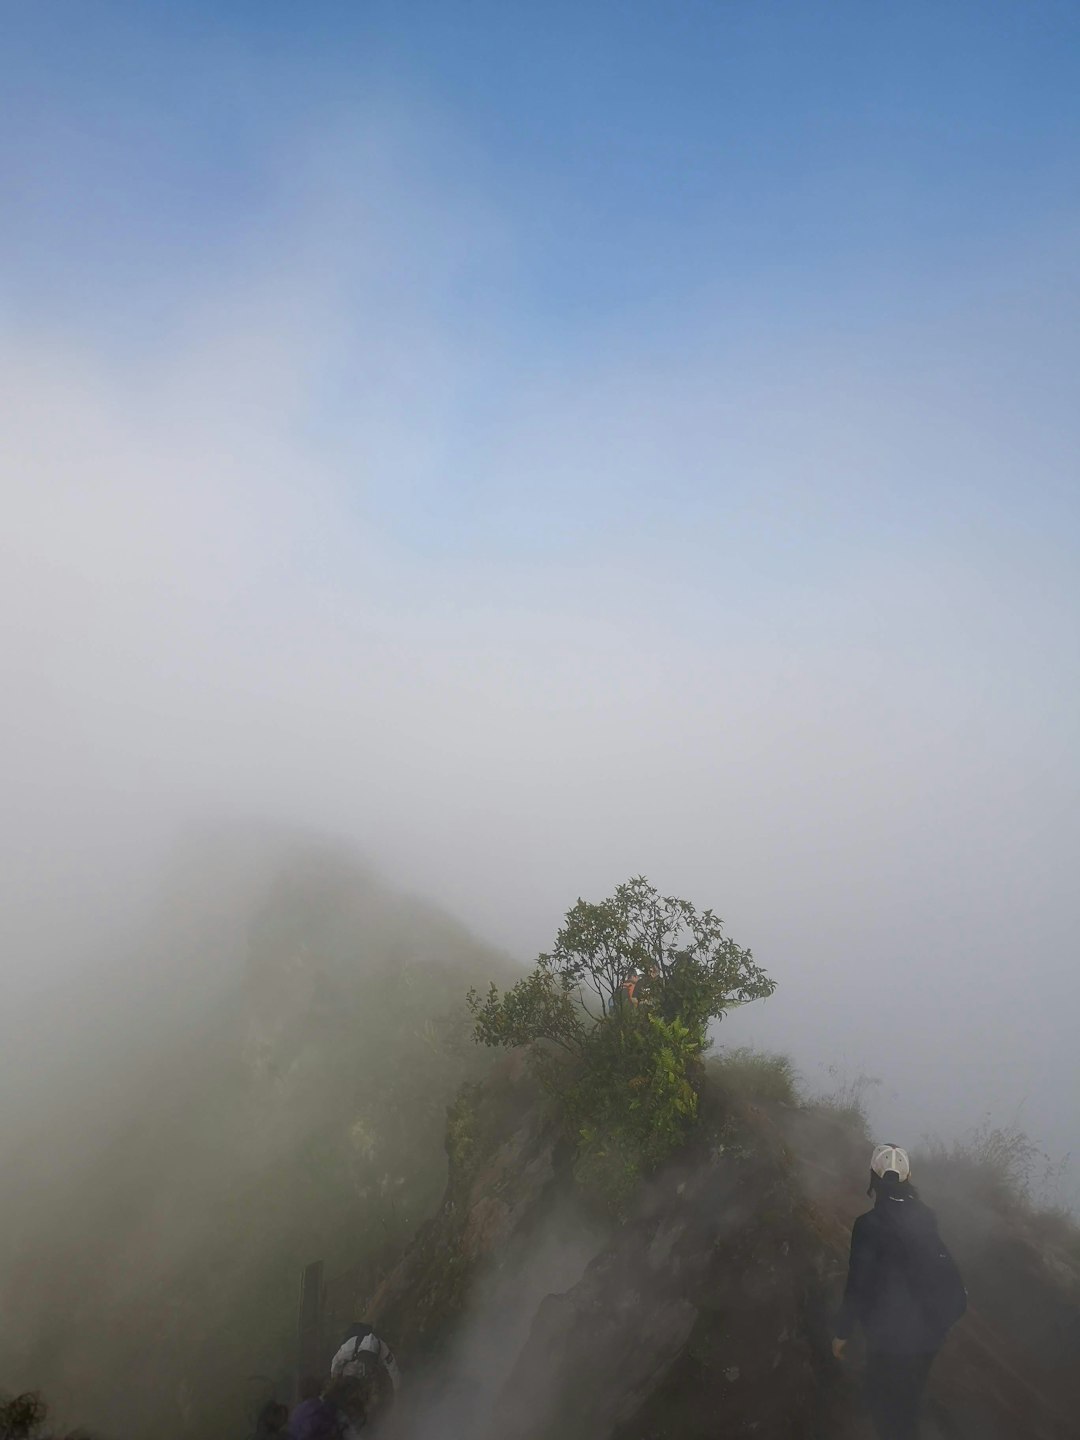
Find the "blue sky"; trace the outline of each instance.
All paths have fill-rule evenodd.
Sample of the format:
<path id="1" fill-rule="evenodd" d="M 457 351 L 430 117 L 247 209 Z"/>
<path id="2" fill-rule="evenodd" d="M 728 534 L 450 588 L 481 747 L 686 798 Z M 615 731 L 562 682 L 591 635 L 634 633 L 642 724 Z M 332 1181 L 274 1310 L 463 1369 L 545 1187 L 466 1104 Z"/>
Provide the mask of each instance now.
<path id="1" fill-rule="evenodd" d="M 0 143 L 0 184 L 8 198 L 1 240 L 3 310 L 16 325 L 55 326 L 136 367 L 175 339 L 210 294 L 225 303 L 258 264 L 286 268 L 290 244 L 309 268 L 319 265 L 319 228 L 334 250 L 334 308 L 362 330 L 369 286 L 396 287 L 467 356 L 433 420 L 453 431 L 454 502 L 430 489 L 406 520 L 417 536 L 433 514 L 449 539 L 510 387 L 519 394 L 605 372 L 615 352 L 655 373 L 784 359 L 804 371 L 837 361 L 895 387 L 894 355 L 931 377 L 961 340 L 960 366 L 1010 368 L 1015 388 L 1061 389 L 1064 365 L 1023 354 L 1001 312 L 1018 293 L 1026 316 L 1062 303 L 1055 271 L 1074 279 L 1080 121 L 1080 18 L 1070 5 L 904 5 L 695 4 L 661 5 L 89 4 L 11 7 L 0 71 L 8 118 Z M 333 452 L 346 444 L 336 423 L 353 375 L 347 338 L 309 386 L 307 422 Z M 349 261 L 349 229 L 362 230 L 374 209 L 388 232 L 383 254 Z M 689 505 L 701 487 L 687 471 L 680 498 Z"/>
<path id="2" fill-rule="evenodd" d="M 3 761 L 13 823 L 11 954 L 39 935 L 53 884 L 107 908 L 106 868 L 197 811 L 268 812 L 349 835 L 406 883 L 434 894 L 523 955 L 545 945 L 565 904 L 641 871 L 722 911 L 782 980 L 761 1036 L 868 1064 L 864 1016 L 882 999 L 909 1006 L 924 1098 L 957 1091 L 945 1124 L 1030 1093 L 1048 1115 L 1075 1047 L 1054 1017 L 1079 1004 L 1072 953 L 1079 783 L 1075 739 L 1080 718 L 1080 404 L 1080 12 L 1074 4 L 562 4 L 78 3 L 6 6 L 0 62 L 0 385 L 8 410 L 0 584 L 14 615 L 0 660 L 19 679 Z M 1019 1048 L 1004 1080 L 986 1038 Z M 86 846 L 107 818 L 115 847 Z"/>
<path id="3" fill-rule="evenodd" d="M 1004 249 L 1073 211 L 1077 197 L 1075 151 L 1080 111 L 1080 17 L 1070 4 L 1017 5 L 581 4 L 109 4 L 84 1 L 9 8 L 0 71 L 7 114 L 2 153 L 8 287 L 68 310 L 118 309 L 115 326 L 158 324 L 207 273 L 218 273 L 289 203 L 289 163 L 303 164 L 305 146 L 375 115 L 414 127 L 413 176 L 492 203 L 513 237 L 514 273 L 493 277 L 524 334 L 551 345 L 580 343 L 628 307 L 647 312 L 719 292 L 738 314 L 794 304 L 801 314 L 867 324 L 924 300 L 942 304 Z"/>

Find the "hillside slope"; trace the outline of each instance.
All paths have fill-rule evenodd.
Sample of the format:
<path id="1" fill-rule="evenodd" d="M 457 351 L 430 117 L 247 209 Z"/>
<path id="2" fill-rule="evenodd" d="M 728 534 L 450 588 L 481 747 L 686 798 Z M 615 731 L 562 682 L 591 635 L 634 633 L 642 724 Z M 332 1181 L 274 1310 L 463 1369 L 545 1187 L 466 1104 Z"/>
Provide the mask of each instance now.
<path id="1" fill-rule="evenodd" d="M 696 1142 L 645 1189 L 627 1223 L 614 1227 L 586 1214 L 575 1194 L 561 1133 L 518 1052 L 453 1109 L 449 1134 L 450 1178 L 442 1206 L 369 1300 L 374 1321 L 396 1343 L 412 1375 L 408 1402 L 393 1419 L 394 1440 L 429 1440 L 455 1433 L 493 1440 L 709 1440 L 718 1435 L 846 1440 L 869 1436 L 857 1393 L 859 1356 L 840 1366 L 829 1354 L 830 1322 L 843 1284 L 851 1220 L 865 1207 L 866 1138 L 825 1109 L 750 1101 L 709 1080 Z M 1077 1433 L 1080 1252 L 1075 1231 L 1063 1226 L 1057 1239 L 1021 1214 L 993 1213 L 938 1168 L 924 1187 L 965 1272 L 972 1309 L 947 1342 L 929 1388 L 925 1436 L 943 1440 L 1063 1440 Z"/>
<path id="2" fill-rule="evenodd" d="M 386 1247 L 400 1247 L 437 1204 L 447 1173 L 441 1145 L 446 1106 L 462 1082 L 483 1065 L 465 1030 L 461 996 L 467 985 L 500 969 L 502 961 L 452 920 L 379 884 L 349 857 L 326 847 L 282 842 L 251 859 L 220 848 L 173 879 L 129 963 L 87 992 L 84 1005 L 106 1013 L 103 1039 L 67 1065 L 54 1106 L 29 1109 L 21 1132 L 3 1156 L 5 1179 L 0 1244 L 0 1389 L 42 1391 L 57 1425 L 83 1424 L 114 1440 L 156 1435 L 196 1440 L 235 1440 L 250 1423 L 251 1398 L 264 1389 L 285 1393 L 294 1361 L 298 1278 L 305 1263 L 320 1256 L 332 1276 L 346 1269 L 366 1283 Z"/>

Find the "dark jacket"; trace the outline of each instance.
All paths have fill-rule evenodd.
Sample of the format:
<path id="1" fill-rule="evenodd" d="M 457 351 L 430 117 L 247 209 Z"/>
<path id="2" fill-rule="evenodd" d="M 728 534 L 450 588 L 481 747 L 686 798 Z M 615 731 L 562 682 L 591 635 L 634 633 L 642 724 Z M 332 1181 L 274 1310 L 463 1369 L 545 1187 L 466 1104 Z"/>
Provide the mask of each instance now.
<path id="1" fill-rule="evenodd" d="M 834 1330 L 837 1338 L 848 1339 L 857 1321 L 862 1326 L 869 1350 L 897 1354 L 927 1354 L 941 1348 L 947 1328 L 933 1321 L 916 1298 L 910 1282 L 912 1251 L 929 1245 L 941 1248 L 934 1213 L 913 1194 L 900 1189 L 879 1192 L 874 1209 L 858 1217 L 853 1226 L 847 1287 Z"/>

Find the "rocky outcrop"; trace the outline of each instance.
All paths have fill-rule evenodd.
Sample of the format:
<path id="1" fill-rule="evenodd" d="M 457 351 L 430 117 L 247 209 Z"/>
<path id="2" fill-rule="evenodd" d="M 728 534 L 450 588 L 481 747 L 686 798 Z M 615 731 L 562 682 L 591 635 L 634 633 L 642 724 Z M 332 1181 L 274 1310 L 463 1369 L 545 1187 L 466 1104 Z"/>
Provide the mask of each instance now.
<path id="1" fill-rule="evenodd" d="M 557 1197 L 559 1171 L 565 1166 L 560 1125 L 543 1097 L 525 1052 L 513 1052 L 502 1060 L 483 1083 L 467 1086 L 449 1111 L 446 1145 L 449 1163 L 448 1183 L 441 1207 L 374 1293 L 366 1310 L 383 1333 L 402 1337 L 413 1357 L 421 1357 L 446 1339 L 484 1270 L 521 1262 L 522 1251 Z"/>
<path id="2" fill-rule="evenodd" d="M 849 1126 L 814 1108 L 752 1103 L 709 1089 L 695 1145 L 649 1184 L 623 1226 L 597 1225 L 576 1199 L 565 1141 L 522 1056 L 510 1056 L 451 1110 L 449 1131 L 450 1181 L 442 1208 L 380 1287 L 372 1303 L 377 1325 L 396 1340 L 412 1373 L 409 1399 L 394 1419 L 394 1440 L 432 1440 L 464 1434 L 479 1440 L 707 1440 L 723 1435 L 796 1440 L 861 1440 L 868 1435 L 859 1394 L 859 1354 L 840 1366 L 830 1354 L 831 1320 L 842 1287 L 851 1221 L 864 1205 L 865 1140 Z M 937 1361 L 928 1396 L 924 1440 L 1062 1440 L 1075 1435 L 1080 1405 L 1080 1261 L 1075 1228 L 1065 1224 L 1058 1242 L 972 1210 L 969 1197 L 941 1190 L 940 1218 L 967 1277 L 972 1305 Z"/>
<path id="3" fill-rule="evenodd" d="M 725 1434 L 811 1435 L 819 1409 L 818 1360 L 805 1320 L 808 1299 L 820 1290 L 821 1280 L 806 1208 L 782 1148 L 766 1138 L 754 1153 L 738 1142 L 746 1117 L 731 1116 L 715 1130 L 712 1144 L 660 1178 L 643 1198 L 641 1210 L 594 1259 L 577 1286 L 542 1302 L 527 1343 L 495 1407 L 489 1440 L 534 1440 L 557 1435 L 563 1440 L 592 1440 L 617 1435 L 622 1440 L 649 1440 L 653 1436 L 714 1437 L 722 1415 Z"/>

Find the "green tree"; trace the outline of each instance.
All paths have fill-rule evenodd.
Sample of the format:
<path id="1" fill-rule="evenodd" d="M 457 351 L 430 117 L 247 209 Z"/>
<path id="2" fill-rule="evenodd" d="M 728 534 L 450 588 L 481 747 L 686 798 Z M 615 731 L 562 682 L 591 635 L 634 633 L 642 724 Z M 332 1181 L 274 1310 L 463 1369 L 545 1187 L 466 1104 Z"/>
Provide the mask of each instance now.
<path id="1" fill-rule="evenodd" d="M 654 1167 L 684 1138 L 697 1113 L 696 1079 L 711 1020 L 719 1020 L 728 1009 L 771 994 L 775 986 L 751 955 L 724 934 L 722 922 L 711 909 L 699 912 L 690 902 L 661 894 L 641 876 L 620 885 L 610 898 L 595 904 L 581 899 L 568 911 L 551 951 L 540 955 L 531 971 L 503 994 L 493 984 L 485 995 L 469 991 L 476 1043 L 508 1047 L 547 1041 L 572 1057 L 573 1064 L 543 1067 L 542 1077 L 560 1098 L 578 1139 L 578 1175 L 620 1208 L 642 1173 Z"/>
<path id="2" fill-rule="evenodd" d="M 610 898 L 595 904 L 581 899 L 568 911 L 551 952 L 540 955 L 533 970 L 502 995 L 493 984 L 484 998 L 470 991 L 469 1004 L 476 1022 L 476 1038 L 483 1044 L 517 1046 L 544 1038 L 579 1054 L 592 1032 L 592 1025 L 621 1009 L 626 980 L 638 975 L 634 999 L 665 1020 L 679 1020 L 704 1045 L 708 1024 L 733 1007 L 770 995 L 776 985 L 755 962 L 751 953 L 725 935 L 722 920 L 710 909 L 700 912 L 687 900 L 662 895 L 641 876 L 620 885 Z"/>
<path id="3" fill-rule="evenodd" d="M 588 1032 L 587 1017 L 579 1000 L 579 987 L 563 973 L 556 971 L 548 955 L 541 955 L 532 971 L 503 994 L 493 982 L 484 998 L 474 988 L 468 992 L 467 1002 L 475 1020 L 474 1037 L 477 1042 L 490 1046 L 518 1047 L 544 1039 L 577 1056 L 583 1052 Z"/>

